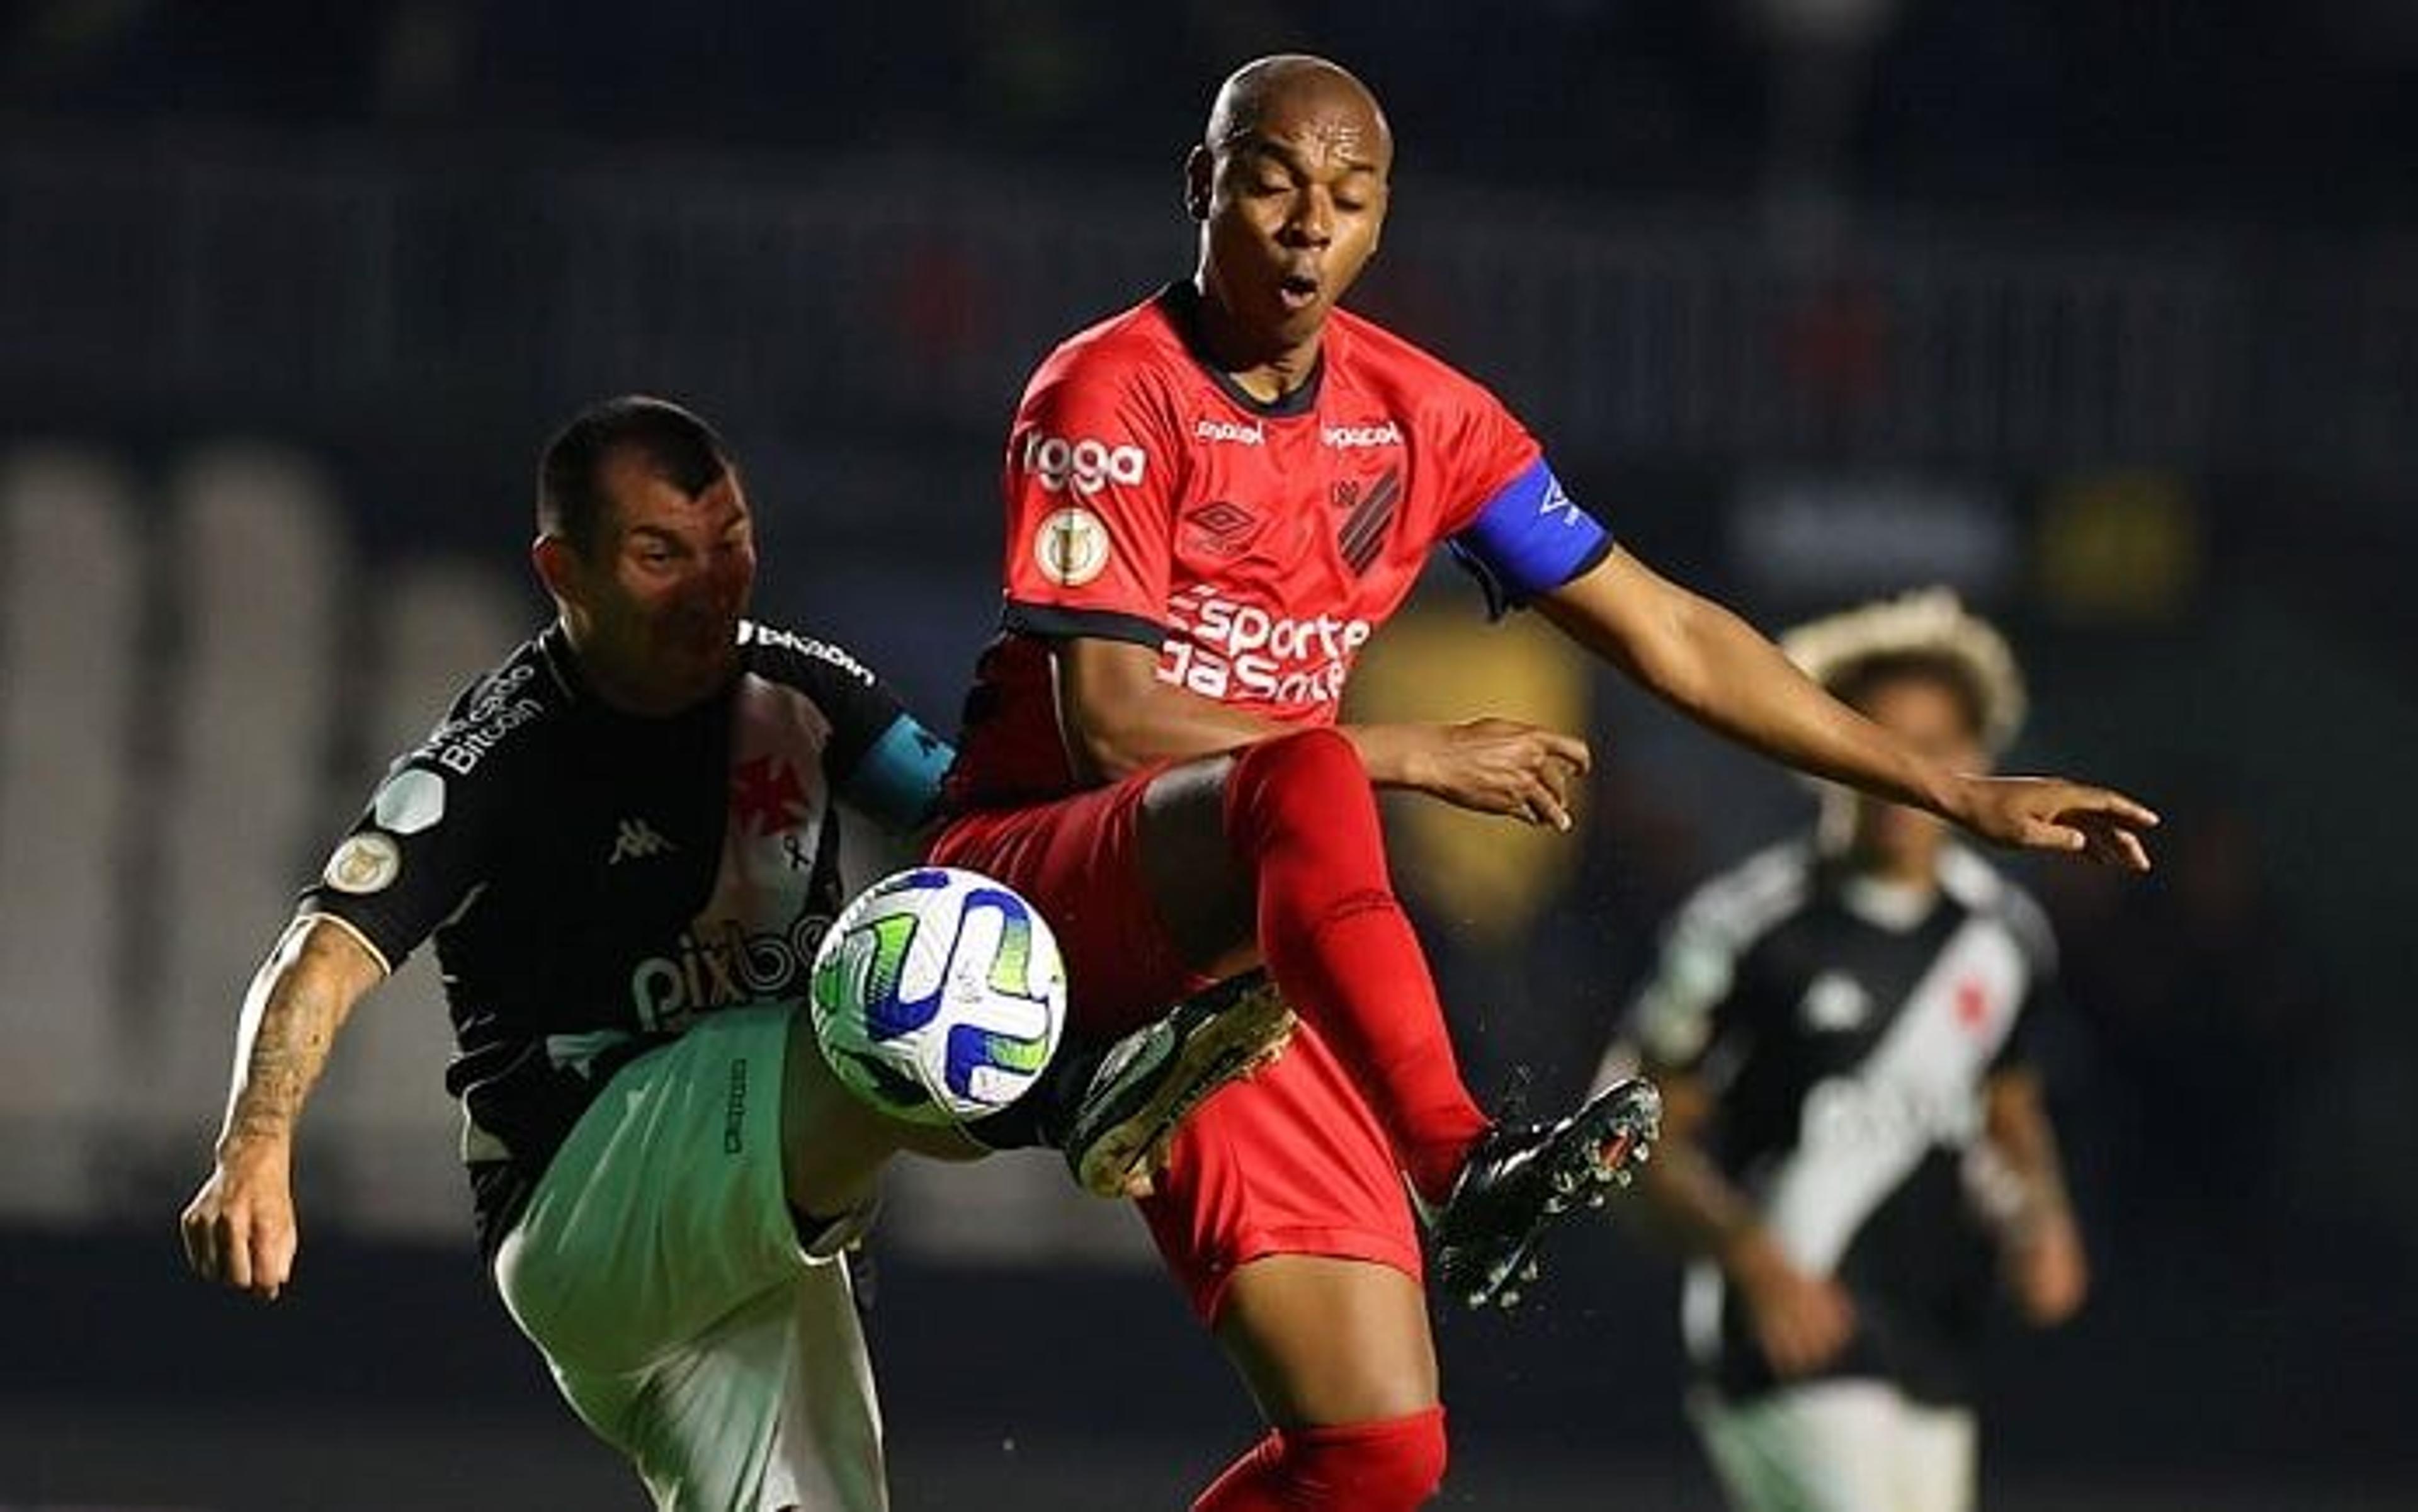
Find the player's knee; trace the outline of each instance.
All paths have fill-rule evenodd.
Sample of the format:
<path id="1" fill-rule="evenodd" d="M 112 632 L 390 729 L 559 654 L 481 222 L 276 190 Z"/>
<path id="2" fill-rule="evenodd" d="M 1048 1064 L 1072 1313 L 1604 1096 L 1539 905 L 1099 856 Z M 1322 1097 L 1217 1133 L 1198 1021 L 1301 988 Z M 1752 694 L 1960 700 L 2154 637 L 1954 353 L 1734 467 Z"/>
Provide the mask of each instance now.
<path id="1" fill-rule="evenodd" d="M 1331 836 L 1339 833 L 1338 820 L 1366 811 L 1371 828 L 1374 824 L 1374 792 L 1357 751 L 1347 737 L 1330 728 L 1313 728 L 1281 736 L 1248 746 L 1238 754 L 1228 784 L 1228 831 L 1241 840 Z"/>
<path id="2" fill-rule="evenodd" d="M 1299 1472 L 1298 1482 L 1321 1494 L 1302 1505 L 1358 1512 L 1409 1512 L 1427 1504 L 1441 1489 L 1448 1459 L 1445 1414 L 1440 1405 L 1409 1415 L 1371 1422 L 1284 1430 L 1285 1457 Z"/>

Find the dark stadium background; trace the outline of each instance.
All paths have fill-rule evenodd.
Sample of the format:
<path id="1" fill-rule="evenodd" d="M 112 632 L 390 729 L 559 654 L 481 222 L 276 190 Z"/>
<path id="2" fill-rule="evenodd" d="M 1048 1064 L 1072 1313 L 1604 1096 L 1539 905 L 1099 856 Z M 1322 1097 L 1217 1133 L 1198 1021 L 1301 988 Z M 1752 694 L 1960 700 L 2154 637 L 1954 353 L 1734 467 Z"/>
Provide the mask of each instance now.
<path id="1" fill-rule="evenodd" d="M 2032 873 L 2063 935 L 2074 1002 L 2048 1046 L 2098 1284 L 2077 1327 L 1994 1349 L 1985 1422 L 1986 1504 L 2002 1508 L 2308 1509 L 2416 1505 L 2418 1015 L 2410 1014 L 2418 511 L 2418 12 L 2400 0 L 1507 0 L 1489 6 L 993 0 L 864 7 L 24 0 L 0 6 L 0 1504 L 205 1508 L 636 1506 L 635 1484 L 576 1428 L 477 1277 L 437 1077 L 443 1033 L 424 965 L 362 1008 L 304 1127 L 300 1275 L 271 1310 L 209 1292 L 182 1275 L 172 1220 L 206 1164 L 241 981 L 381 760 L 539 612 L 520 563 L 533 449 L 571 406 L 628 388 L 680 395 L 722 421 L 749 468 L 768 550 L 759 609 L 853 644 L 943 726 L 995 603 L 995 461 L 1021 375 L 1056 338 L 1189 268 L 1173 171 L 1217 79 L 1256 52 L 1314 47 L 1362 71 L 1389 105 L 1401 147 L 1387 249 L 1360 302 L 1496 386 L 1546 436 L 1562 473 L 1643 555 L 1725 592 L 1768 628 L 1858 595 L 1941 579 L 2005 620 L 2030 664 L 2039 713 L 2018 758 L 2114 779 L 2163 807 L 2162 870 L 2144 883 Z M 1247 1406 L 1118 1212 L 1086 1210 L 1035 1160 L 896 1183 L 873 1324 L 902 1509 L 1171 1507 L 1254 1431 Z M 1594 677 L 1576 685 L 1605 757 L 1583 854 L 1542 895 L 1472 905 L 1413 876 L 1478 1080 L 1560 1095 L 1587 1074 L 1660 912 L 1698 878 L 1802 817 L 1801 792 Z M 1523 1316 L 1444 1325 L 1460 1507 L 1710 1507 L 1679 1413 L 1671 1269 L 1610 1224 L 1558 1242 L 1550 1283 Z M 1483 634 L 1456 584 L 1432 607 Z"/>

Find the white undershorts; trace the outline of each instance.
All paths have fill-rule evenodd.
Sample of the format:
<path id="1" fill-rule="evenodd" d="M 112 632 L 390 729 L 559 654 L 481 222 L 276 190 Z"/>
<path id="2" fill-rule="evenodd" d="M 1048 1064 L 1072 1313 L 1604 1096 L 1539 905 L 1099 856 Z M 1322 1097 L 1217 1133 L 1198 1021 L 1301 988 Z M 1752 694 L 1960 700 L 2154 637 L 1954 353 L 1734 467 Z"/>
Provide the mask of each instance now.
<path id="1" fill-rule="evenodd" d="M 1977 1496 L 1977 1428 L 1970 1409 L 1929 1406 L 1910 1401 L 1891 1383 L 1869 1380 L 1838 1380 L 1783 1388 L 1735 1405 L 1707 1391 L 1693 1397 L 1689 1406 L 1709 1459 L 1735 1512 L 1971 1512 Z"/>
<path id="2" fill-rule="evenodd" d="M 784 1060 L 794 1007 L 723 1010 L 619 1070 L 559 1149 L 496 1258 L 496 1280 L 513 1318 L 545 1355 L 563 1396 L 591 1429 L 628 1457 L 665 1512 L 883 1512 L 887 1505 L 880 1413 L 868 1358 L 839 1251 L 857 1225 L 818 1236 L 813 1253 L 802 1246 L 786 1199 L 780 1134 Z"/>

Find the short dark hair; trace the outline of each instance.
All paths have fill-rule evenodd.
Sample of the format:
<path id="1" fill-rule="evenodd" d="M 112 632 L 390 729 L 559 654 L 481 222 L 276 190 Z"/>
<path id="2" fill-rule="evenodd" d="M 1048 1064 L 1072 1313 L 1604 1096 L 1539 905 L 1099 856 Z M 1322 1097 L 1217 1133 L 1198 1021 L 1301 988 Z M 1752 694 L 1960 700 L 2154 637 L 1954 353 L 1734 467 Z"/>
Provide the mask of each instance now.
<path id="1" fill-rule="evenodd" d="M 604 462 L 624 449 L 639 452 L 653 471 L 692 496 L 712 486 L 733 469 L 729 455 L 720 436 L 705 420 L 675 403 L 644 395 L 621 395 L 594 404 L 573 418 L 545 446 L 539 471 L 536 509 L 539 532 L 563 539 L 585 557 L 594 551 L 607 505 L 601 481 Z"/>
<path id="2" fill-rule="evenodd" d="M 1986 741 L 1994 733 L 1989 715 L 1991 706 L 1989 691 L 1967 661 L 1928 649 L 1877 651 L 1842 665 L 1828 680 L 1829 692 L 1860 712 L 1869 712 L 1868 701 L 1881 686 L 1903 681 L 1925 681 L 1948 693 L 1957 704 L 1970 734 Z"/>

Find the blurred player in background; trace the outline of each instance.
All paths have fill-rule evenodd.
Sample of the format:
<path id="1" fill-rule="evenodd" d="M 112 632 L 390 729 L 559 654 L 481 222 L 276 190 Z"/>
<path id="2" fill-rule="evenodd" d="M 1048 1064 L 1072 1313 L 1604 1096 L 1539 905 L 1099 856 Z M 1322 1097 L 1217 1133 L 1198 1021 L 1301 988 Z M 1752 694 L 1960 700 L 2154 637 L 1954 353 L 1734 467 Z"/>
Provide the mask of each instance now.
<path id="1" fill-rule="evenodd" d="M 1499 607 L 1528 606 L 1696 718 L 1781 760 L 1948 817 L 1993 840 L 2147 865 L 2135 831 L 2155 819 L 2123 796 L 2060 781 L 1972 777 L 1839 704 L 1736 617 L 1652 573 L 1565 492 L 1532 437 L 1484 388 L 1338 304 L 1378 246 L 1393 148 L 1382 110 L 1356 79 L 1323 59 L 1286 55 L 1250 63 L 1224 83 L 1185 170 L 1185 204 L 1201 229 L 1194 274 L 1061 344 L 1032 378 L 1008 441 L 1004 631 L 980 662 L 934 859 L 1007 879 L 1049 916 L 1067 955 L 1073 1021 L 1107 1033 L 1178 993 L 1262 959 L 1307 1029 L 1275 1067 L 1220 1097 L 1186 1126 L 1144 1212 L 1163 1254 L 1273 1427 L 1196 1504 L 1206 1510 L 1414 1507 L 1440 1485 L 1446 1445 L 1407 1176 L 1446 1290 L 1477 1303 L 1514 1296 L 1545 1222 L 1618 1174 L 1652 1131 L 1652 1089 L 1627 1085 L 1542 1127 L 1496 1122 L 1465 1091 L 1425 960 L 1388 881 L 1371 788 L 1402 788 L 1525 823 L 1564 828 L 1587 749 L 1571 737 L 1503 720 L 1338 727 L 1337 708 L 1356 652 L 1443 544 L 1481 578 Z"/>
<path id="2" fill-rule="evenodd" d="M 1661 960 L 1603 1075 L 1648 1067 L 1666 1095 L 1666 1145 L 1641 1190 L 1696 1257 L 1686 1277 L 1683 1326 L 1700 1384 L 1691 1405 L 1712 1464 L 1739 1512 L 1965 1512 L 1977 1497 L 1973 1364 L 1997 1275 L 2034 1324 L 2060 1323 L 2083 1304 L 2088 1270 L 2026 1034 L 2054 990 L 2055 947 L 2037 907 L 1928 814 L 1831 787 L 1815 834 L 1760 854 L 1703 888 L 1668 928 Z M 1980 771 L 2014 737 L 2026 707 L 2020 674 L 2001 636 L 1940 589 L 1862 607 L 1800 627 L 1780 644 L 1809 675 L 1913 748 L 1954 771 Z"/>
<path id="3" fill-rule="evenodd" d="M 631 1459 L 660 1505 L 713 1512 L 871 1512 L 887 1504 L 880 1416 L 845 1266 L 832 1262 L 870 1219 L 880 1167 L 899 1149 L 964 1160 L 987 1149 L 951 1128 L 920 1128 L 880 1116 L 834 1079 L 801 1008 L 818 938 L 842 906 L 837 802 L 901 833 L 929 817 L 950 754 L 865 666 L 838 647 L 745 619 L 757 563 L 753 515 L 737 467 L 703 420 L 661 400 L 622 397 L 588 409 L 553 439 L 541 466 L 534 564 L 560 618 L 467 688 L 429 739 L 395 762 L 253 980 L 241 1015 L 234 1088 L 212 1173 L 182 1216 L 189 1262 L 204 1276 L 273 1300 L 288 1282 L 298 1241 L 290 1176 L 300 1107 L 353 1004 L 433 934 L 460 1046 L 446 1081 L 462 1104 L 478 1234 L 499 1292 L 581 1418 Z M 1094 1080 L 1067 1050 L 1075 1115 L 1139 1145 L 1285 1027 L 1267 1016 L 1188 1007 L 1142 1028 Z"/>

